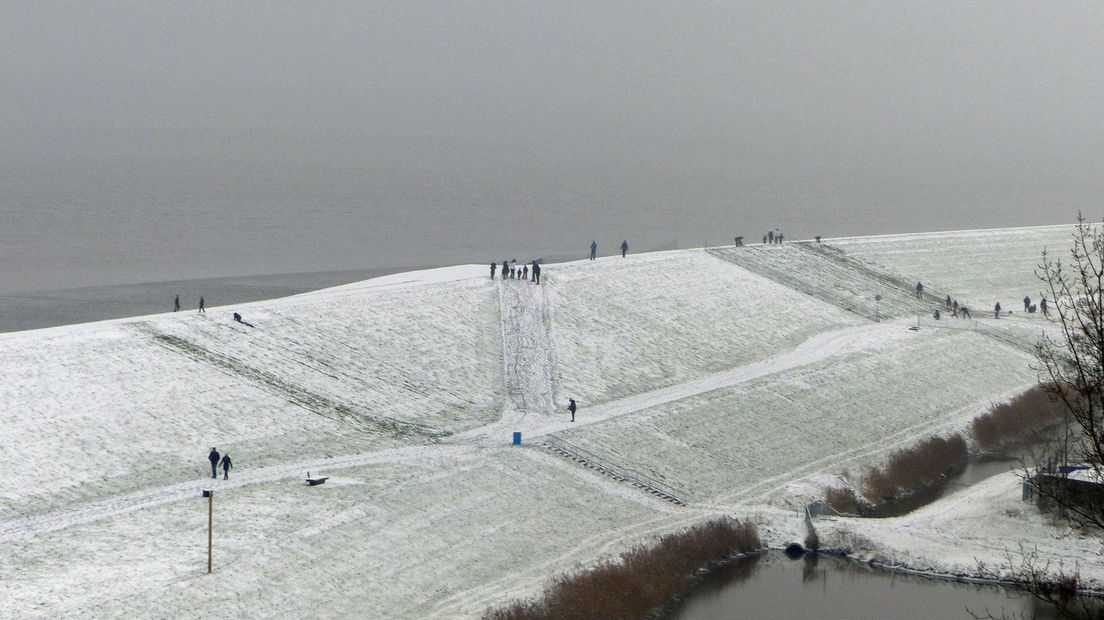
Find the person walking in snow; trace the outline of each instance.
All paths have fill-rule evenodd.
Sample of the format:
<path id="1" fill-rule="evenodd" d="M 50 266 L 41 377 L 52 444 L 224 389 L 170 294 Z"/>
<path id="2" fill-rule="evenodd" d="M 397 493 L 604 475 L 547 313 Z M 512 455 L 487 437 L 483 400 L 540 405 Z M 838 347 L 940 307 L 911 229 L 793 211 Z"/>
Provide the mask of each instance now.
<path id="1" fill-rule="evenodd" d="M 495 275 L 497 266 L 495 262 L 490 263 L 490 277 L 493 281 L 495 279 Z"/>
<path id="2" fill-rule="evenodd" d="M 1040 309 L 1044 317 L 1048 319 L 1048 304 L 1047 300 L 1044 296 L 1040 302 Z"/>
<path id="3" fill-rule="evenodd" d="M 174 306 L 174 312 L 178 312 L 180 309 L 180 302 L 179 295 L 175 295 Z"/>
<path id="4" fill-rule="evenodd" d="M 198 313 L 205 313 L 205 299 L 201 296 L 200 301 L 199 299 Z"/>
<path id="5" fill-rule="evenodd" d="M 773 229 L 772 231 L 768 231 L 767 236 L 767 237 L 769 244 L 773 244 L 774 242 L 774 234 Z"/>
<path id="6" fill-rule="evenodd" d="M 1024 295 L 1026 296 L 1023 299 L 1024 307 L 1024 311 L 1028 313 L 1030 305 L 1030 300 L 1029 296 Z"/>
<path id="7" fill-rule="evenodd" d="M 1001 308 L 999 301 L 995 304 L 994 309 L 994 317 L 995 319 L 999 319 Z"/>
<path id="8" fill-rule="evenodd" d="M 533 279 L 536 284 L 540 286 L 541 274 L 541 266 L 534 261 L 533 268 Z"/>
<path id="9" fill-rule="evenodd" d="M 953 300 L 952 305 L 952 317 L 957 318 L 958 318 L 959 305 L 957 301 L 958 300 Z"/>
<path id="10" fill-rule="evenodd" d="M 523 280 L 527 280 L 528 278 L 528 265 L 526 265 L 522 267 L 521 278 Z"/>
<path id="11" fill-rule="evenodd" d="M 628 248 L 627 240 L 623 240 L 623 241 L 620 247 L 623 259 L 624 258 L 625 258 Z"/>
<path id="12" fill-rule="evenodd" d="M 592 243 L 590 247 L 590 260 L 595 260 L 596 258 L 597 245 L 596 241 L 592 241 Z"/>
<path id="13" fill-rule="evenodd" d="M 570 397 L 569 401 L 570 401 L 568 409 L 571 415 L 571 422 L 575 422 L 575 415 L 577 407 L 574 399 Z"/>
<path id="14" fill-rule="evenodd" d="M 228 471 L 233 467 L 231 459 L 228 454 L 227 454 L 222 457 L 221 462 L 221 466 L 224 472 L 224 480 L 228 480 Z"/>
<path id="15" fill-rule="evenodd" d="M 208 456 L 211 466 L 212 478 L 217 478 L 217 467 L 219 463 L 220 459 L 220 455 L 215 447 L 212 447 L 211 451 Z"/>
<path id="16" fill-rule="evenodd" d="M 916 295 L 917 299 L 922 299 L 923 291 L 924 286 L 923 288 L 922 282 L 918 281 L 915 288 L 916 290 Z"/>
<path id="17" fill-rule="evenodd" d="M 946 309 L 951 311 L 952 307 L 952 300 L 948 294 L 945 300 Z"/>

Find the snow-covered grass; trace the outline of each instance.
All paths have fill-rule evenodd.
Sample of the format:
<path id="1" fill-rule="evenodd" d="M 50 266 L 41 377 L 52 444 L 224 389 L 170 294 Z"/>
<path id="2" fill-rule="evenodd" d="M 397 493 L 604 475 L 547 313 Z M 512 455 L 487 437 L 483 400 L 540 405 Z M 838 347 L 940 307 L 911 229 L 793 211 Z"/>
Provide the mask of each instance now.
<path id="1" fill-rule="evenodd" d="M 0 594 L 6 611 L 21 610 L 20 617 L 177 617 L 184 614 L 224 617 L 471 617 L 507 595 L 528 596 L 538 592 L 545 578 L 601 553 L 625 550 L 637 535 L 671 531 L 688 515 L 644 495 L 596 483 L 533 448 L 497 450 L 446 449 L 409 460 L 341 470 L 323 486 L 311 487 L 286 479 L 224 489 L 215 484 L 214 575 L 206 575 L 207 502 L 197 490 L 184 500 L 8 544 L 0 561 Z"/>
<path id="2" fill-rule="evenodd" d="M 5 432 L 0 446 L 0 467 L 19 474 L 18 483 L 0 484 L 0 516 L 37 511 L 50 505 L 192 477 L 205 471 L 203 456 L 213 445 L 230 454 L 240 468 L 389 447 L 401 443 L 419 443 L 496 419 L 504 398 L 500 364 L 486 362 L 501 357 L 497 296 L 490 282 L 479 281 L 386 289 L 365 293 L 335 292 L 246 305 L 240 310 L 255 329 L 232 322 L 230 309 L 210 308 L 206 315 L 183 313 L 0 336 L 0 426 Z"/>
<path id="3" fill-rule="evenodd" d="M 622 465 L 682 488 L 697 502 L 764 502 L 786 485 L 807 476 L 850 469 L 857 476 L 861 465 L 878 461 L 889 452 L 923 436 L 961 429 L 991 404 L 1032 385 L 1036 375 L 1029 367 L 1030 357 L 995 340 L 970 332 L 927 330 L 912 333 L 902 324 L 868 334 L 878 341 L 875 347 L 797 367 L 728 387 L 560 434 L 567 441 Z"/>
<path id="4" fill-rule="evenodd" d="M 835 474 L 876 463 L 894 448 L 966 424 L 987 405 L 1033 383 L 1025 342 L 1040 321 L 956 322 L 953 329 L 906 330 L 909 321 L 872 323 L 840 307 L 697 250 L 545 266 L 546 286 L 489 280 L 485 266 L 466 266 L 401 274 L 280 300 L 209 309 L 206 316 L 181 313 L 0 335 L 0 466 L 13 473 L 0 483 L 0 616 L 275 617 L 470 617 L 514 597 L 535 595 L 553 573 L 596 561 L 655 536 L 722 514 L 752 519 L 769 545 L 804 537 L 804 521 L 792 508 Z M 947 567 L 976 547 L 993 550 L 1003 542 L 943 526 L 951 517 L 932 516 L 904 536 L 876 523 L 840 521 L 831 535 L 865 537 L 875 554 L 892 555 L 935 539 L 931 552 L 906 555 L 920 564 Z M 691 506 L 677 507 L 538 447 L 551 432 L 692 492 Z M 206 506 L 199 489 L 216 484 L 216 575 L 205 575 Z M 205 453 L 213 445 L 235 457 L 230 481 L 210 481 Z M 1001 502 L 995 536 L 1016 540 L 1016 511 Z M 846 278 L 846 269 L 802 280 L 803 288 Z M 321 488 L 301 486 L 306 471 L 332 476 Z M 977 523 L 990 517 L 962 506 L 948 512 Z M 581 404 L 576 424 L 561 409 L 570 395 Z M 1025 533 L 1046 545 L 1046 531 L 1032 520 Z M 1067 545 L 1055 549 L 1071 562 L 1085 554 Z M 513 431 L 523 432 L 525 447 L 508 446 Z M 230 321 L 236 310 L 255 328 Z"/>
<path id="5" fill-rule="evenodd" d="M 906 277 L 923 282 L 928 291 L 941 295 L 948 295 L 969 306 L 975 316 L 992 309 L 998 300 L 1005 310 L 1022 311 L 1022 300 L 1025 295 L 1037 303 L 1043 286 L 1033 273 L 1041 260 L 1041 253 L 1045 248 L 1051 257 L 1067 259 L 1074 230 L 1072 225 L 1036 227 L 958 231 L 828 239 L 829 244 L 843 249 L 848 253 L 881 265 Z"/>
<path id="6" fill-rule="evenodd" d="M 766 357 L 801 343 L 813 334 L 864 322 L 858 317 L 700 251 L 675 251 L 550 266 L 544 272 L 551 301 L 552 332 L 557 373 L 557 403 L 573 396 L 583 407 L 674 384 Z"/>

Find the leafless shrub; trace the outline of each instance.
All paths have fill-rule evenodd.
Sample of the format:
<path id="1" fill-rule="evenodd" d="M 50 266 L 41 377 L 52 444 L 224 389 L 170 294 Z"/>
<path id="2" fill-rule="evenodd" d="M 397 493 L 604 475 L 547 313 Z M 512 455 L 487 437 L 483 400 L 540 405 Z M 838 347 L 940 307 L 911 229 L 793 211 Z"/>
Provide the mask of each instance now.
<path id="1" fill-rule="evenodd" d="M 973 419 L 971 428 L 974 439 L 983 448 L 989 450 L 997 450 L 1010 439 L 1018 438 L 1035 433 L 1060 421 L 1065 411 L 1064 406 L 1048 392 L 1048 386 L 1038 385 L 1008 402 L 993 406 L 990 411 Z"/>
<path id="2" fill-rule="evenodd" d="M 713 562 L 725 560 L 737 554 L 758 551 L 762 545 L 754 524 L 721 518 L 659 539 L 654 546 L 638 546 L 622 554 L 619 559 L 604 562 L 587 570 L 556 576 L 538 601 L 516 601 L 502 608 L 486 610 L 484 620 L 539 620 L 557 618 L 646 618 L 657 608 L 667 603 L 684 591 L 697 571 Z"/>
<path id="3" fill-rule="evenodd" d="M 869 468 L 863 493 L 867 499 L 874 501 L 887 497 L 894 497 L 918 490 L 932 483 L 949 470 L 965 461 L 968 455 L 966 443 L 959 433 L 946 437 L 936 437 L 930 438 L 910 448 L 899 450 L 891 454 L 883 468 Z"/>
<path id="4" fill-rule="evenodd" d="M 859 512 L 860 506 L 860 500 L 851 488 L 843 487 L 828 488 L 825 492 L 825 502 L 833 509 L 837 512 L 855 514 Z"/>

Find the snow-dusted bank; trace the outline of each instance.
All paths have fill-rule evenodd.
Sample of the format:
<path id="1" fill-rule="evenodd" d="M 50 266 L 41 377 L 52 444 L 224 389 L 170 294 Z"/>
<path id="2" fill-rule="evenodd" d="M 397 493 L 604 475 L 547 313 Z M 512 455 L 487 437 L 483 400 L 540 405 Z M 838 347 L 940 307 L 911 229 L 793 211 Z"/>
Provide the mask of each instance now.
<path id="1" fill-rule="evenodd" d="M 779 546 L 805 534 L 798 508 L 848 471 L 854 476 L 895 449 L 933 434 L 962 429 L 991 403 L 1024 390 L 1036 380 L 1020 340 L 1045 327 L 1040 316 L 1017 317 L 1017 328 L 962 321 L 909 331 L 910 318 L 877 323 L 868 316 L 865 289 L 834 294 L 844 262 L 779 280 L 746 269 L 718 252 L 687 250 L 544 266 L 544 286 L 490 278 L 484 265 L 399 274 L 269 302 L 0 335 L 0 466 L 11 472 L 0 488 L 0 616 L 290 616 L 469 617 L 512 598 L 536 595 L 549 577 L 720 513 L 752 519 L 769 545 Z M 1054 544 L 1054 532 L 1009 479 L 998 478 L 904 518 L 873 521 L 840 519 L 820 525 L 822 542 L 906 567 L 968 575 L 976 559 L 993 563 L 1023 543 L 1042 547 L 1100 585 L 1104 569 L 1084 544 Z M 944 233 L 939 252 L 910 267 L 914 237 L 847 240 L 885 273 L 864 272 L 855 282 L 910 281 L 962 264 L 974 249 L 957 233 Z M 1035 233 L 1050 247 L 1052 229 L 990 231 L 987 251 L 1002 268 L 973 290 L 965 276 L 946 285 L 1017 300 L 1037 258 L 1026 251 Z M 690 505 L 672 504 L 541 448 L 550 437 L 683 490 Z M 206 575 L 206 486 L 215 488 L 215 572 Z M 210 480 L 206 454 L 212 445 L 235 459 L 229 481 Z M 766 258 L 773 268 L 823 256 L 780 249 Z M 306 471 L 331 476 L 324 486 L 304 487 Z M 581 405 L 574 424 L 564 410 L 570 396 Z M 522 432 L 523 446 L 509 445 L 513 432 Z M 255 328 L 231 321 L 236 310 Z"/>

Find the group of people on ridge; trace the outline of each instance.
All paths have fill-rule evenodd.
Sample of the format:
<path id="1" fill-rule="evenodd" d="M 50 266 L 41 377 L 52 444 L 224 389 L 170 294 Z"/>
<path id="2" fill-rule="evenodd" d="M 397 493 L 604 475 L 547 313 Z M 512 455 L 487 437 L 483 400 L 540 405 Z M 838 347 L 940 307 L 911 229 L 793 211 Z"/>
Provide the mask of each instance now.
<path id="1" fill-rule="evenodd" d="M 530 280 L 536 284 L 540 285 L 541 269 L 538 260 L 533 260 L 530 264 L 524 265 L 518 270 L 516 258 L 510 262 L 503 260 L 501 267 L 502 276 L 503 280 L 510 279 Z M 494 261 L 490 265 L 490 277 L 493 280 L 499 267 Z"/>

